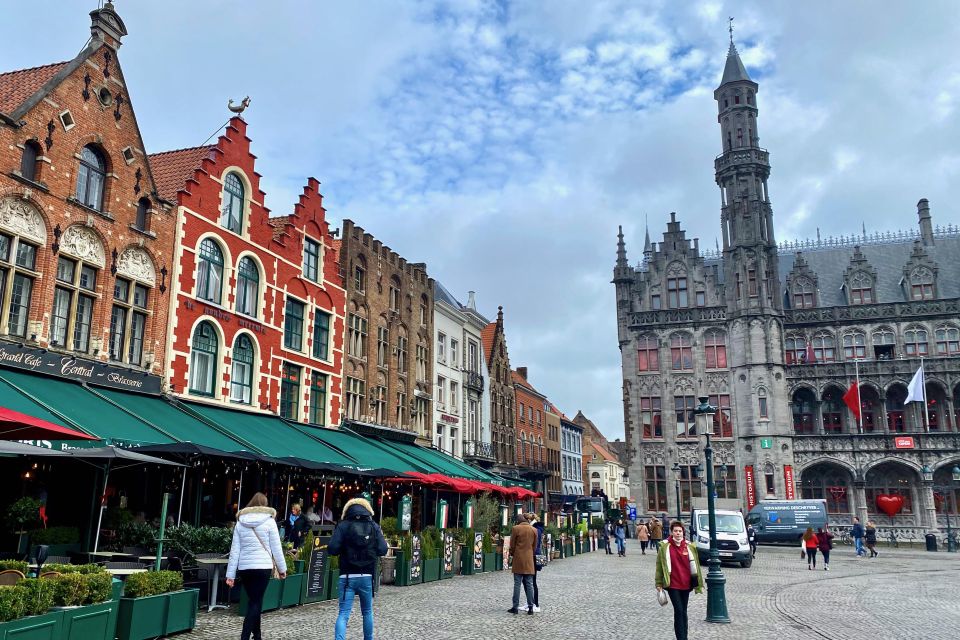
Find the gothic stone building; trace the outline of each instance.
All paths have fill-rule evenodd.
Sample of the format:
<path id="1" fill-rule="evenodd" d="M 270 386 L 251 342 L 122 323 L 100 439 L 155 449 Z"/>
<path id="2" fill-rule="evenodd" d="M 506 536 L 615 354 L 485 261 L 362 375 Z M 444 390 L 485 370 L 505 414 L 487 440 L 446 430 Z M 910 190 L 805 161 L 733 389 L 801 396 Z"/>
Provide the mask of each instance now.
<path id="1" fill-rule="evenodd" d="M 488 370 L 491 432 L 491 440 L 495 462 L 493 469 L 498 473 L 512 475 L 515 471 L 516 459 L 515 454 L 516 432 L 514 412 L 515 400 L 515 388 L 512 381 L 510 365 L 504 330 L 503 307 L 499 306 L 496 321 L 489 323 L 481 332 L 483 350 Z"/>
<path id="2" fill-rule="evenodd" d="M 718 481 L 717 497 L 735 500 L 747 509 L 762 498 L 824 498 L 833 523 L 849 523 L 854 515 L 911 536 L 944 525 L 946 510 L 956 514 L 958 493 L 949 483 L 950 470 L 960 462 L 960 281 L 960 232 L 954 227 L 934 229 L 927 200 L 919 201 L 917 231 L 776 244 L 768 185 L 769 153 L 759 147 L 757 90 L 731 42 L 721 84 L 715 92 L 723 151 L 715 160 L 716 180 L 721 192 L 722 250 L 706 253 L 684 231 L 672 213 L 661 243 L 651 243 L 647 233 L 642 263 L 630 267 L 621 230 L 614 275 L 624 386 L 625 428 L 631 456 L 631 492 L 645 510 L 675 513 L 674 482 L 680 480 L 682 512 L 705 491 L 695 465 L 701 461 L 703 442 L 692 412 L 702 394 L 718 409 L 712 422 L 716 469 L 726 475 Z M 908 384 L 923 359 L 926 375 L 926 417 L 921 403 L 905 404 Z M 842 399 L 859 375 L 861 415 L 858 420 Z"/>

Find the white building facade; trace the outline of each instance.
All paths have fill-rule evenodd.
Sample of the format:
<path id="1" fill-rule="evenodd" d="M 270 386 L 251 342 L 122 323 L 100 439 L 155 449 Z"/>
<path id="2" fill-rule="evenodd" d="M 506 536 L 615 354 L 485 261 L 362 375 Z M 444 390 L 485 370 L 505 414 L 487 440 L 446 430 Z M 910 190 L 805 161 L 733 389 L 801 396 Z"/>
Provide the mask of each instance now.
<path id="1" fill-rule="evenodd" d="M 567 420 L 561 419 L 561 462 L 562 494 L 567 495 L 582 495 L 584 486 L 583 478 L 582 449 L 582 428 Z"/>

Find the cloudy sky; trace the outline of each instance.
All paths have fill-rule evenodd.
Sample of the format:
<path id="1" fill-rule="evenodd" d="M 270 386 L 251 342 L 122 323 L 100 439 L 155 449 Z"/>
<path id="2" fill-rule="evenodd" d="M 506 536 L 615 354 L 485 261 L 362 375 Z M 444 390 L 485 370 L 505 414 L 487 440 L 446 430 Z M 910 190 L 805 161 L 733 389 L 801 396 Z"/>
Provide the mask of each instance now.
<path id="1" fill-rule="evenodd" d="M 711 247 L 718 233 L 719 194 L 713 182 L 713 158 L 721 149 L 712 91 L 718 82 L 728 45 L 727 18 L 735 15 L 735 38 L 749 72 L 759 84 L 759 134 L 774 167 L 770 185 L 779 239 L 871 231 L 914 227 L 916 200 L 929 197 L 935 224 L 960 223 L 955 204 L 960 183 L 960 24 L 952 1 L 777 3 L 567 1 L 438 3 L 181 0 L 150 2 L 117 1 L 129 32 L 119 55 L 149 153 L 202 144 L 227 118 L 226 101 L 252 96 L 246 116 L 269 205 L 275 215 L 288 213 L 307 176 L 319 178 L 332 222 L 348 216 L 412 261 L 427 261 L 429 272 L 462 299 L 474 289 L 482 311 L 492 317 L 503 304 L 511 364 L 529 367 L 531 381 L 570 416 L 582 409 L 610 437 L 622 437 L 621 381 L 611 280 L 618 223 L 623 225 L 631 262 L 639 259 L 646 219 L 655 241 L 673 210 L 690 235 Z M 95 0 L 32 0 L 0 23 L 0 71 L 73 58 L 83 46 Z"/>

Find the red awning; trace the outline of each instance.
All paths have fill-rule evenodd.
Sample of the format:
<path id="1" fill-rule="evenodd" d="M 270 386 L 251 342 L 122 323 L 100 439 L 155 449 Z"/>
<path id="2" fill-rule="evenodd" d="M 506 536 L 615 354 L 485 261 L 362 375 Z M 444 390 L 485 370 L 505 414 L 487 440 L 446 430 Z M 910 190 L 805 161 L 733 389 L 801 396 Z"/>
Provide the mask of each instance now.
<path id="1" fill-rule="evenodd" d="M 97 440 L 97 438 L 78 431 L 9 409 L 0 407 L 0 440 Z"/>

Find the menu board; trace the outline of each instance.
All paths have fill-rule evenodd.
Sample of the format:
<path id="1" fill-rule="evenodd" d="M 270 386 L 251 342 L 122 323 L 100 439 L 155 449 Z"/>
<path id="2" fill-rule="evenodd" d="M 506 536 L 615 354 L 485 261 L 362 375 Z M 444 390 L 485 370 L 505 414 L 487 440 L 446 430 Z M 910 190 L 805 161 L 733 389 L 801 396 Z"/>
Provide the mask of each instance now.
<path id="1" fill-rule="evenodd" d="M 483 534 L 479 532 L 475 532 L 474 549 L 474 569 L 479 571 L 483 569 Z"/>
<path id="2" fill-rule="evenodd" d="M 306 595 L 305 600 L 308 602 L 314 602 L 319 601 L 323 598 L 324 585 L 326 576 L 327 552 L 327 545 L 319 536 L 314 539 L 314 544 L 311 550 L 307 566 L 306 589 Z"/>
<path id="3" fill-rule="evenodd" d="M 422 571 L 421 539 L 419 535 L 413 534 L 411 539 L 410 577 L 411 581 L 420 579 Z"/>
<path id="4" fill-rule="evenodd" d="M 444 573 L 451 574 L 454 572 L 454 538 L 452 534 L 448 533 L 444 533 L 443 540 L 444 545 L 443 556 L 443 569 Z"/>

